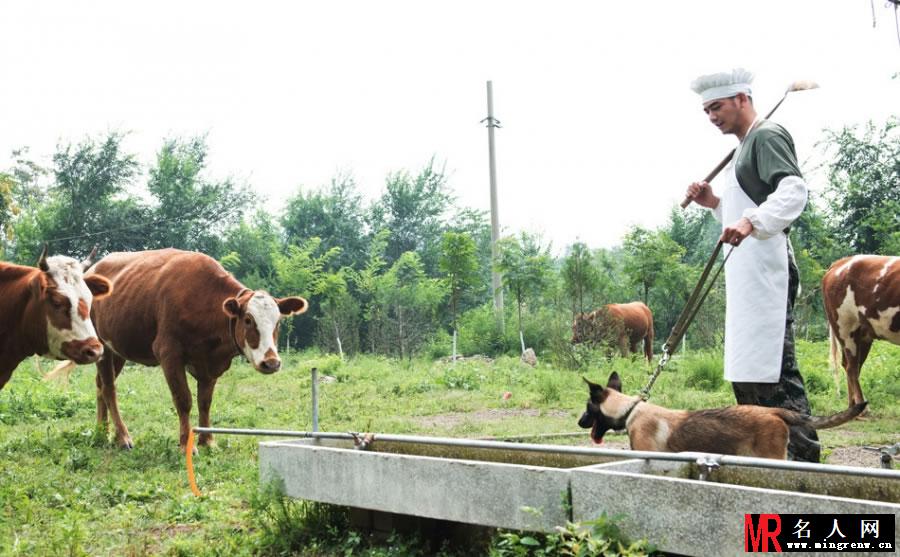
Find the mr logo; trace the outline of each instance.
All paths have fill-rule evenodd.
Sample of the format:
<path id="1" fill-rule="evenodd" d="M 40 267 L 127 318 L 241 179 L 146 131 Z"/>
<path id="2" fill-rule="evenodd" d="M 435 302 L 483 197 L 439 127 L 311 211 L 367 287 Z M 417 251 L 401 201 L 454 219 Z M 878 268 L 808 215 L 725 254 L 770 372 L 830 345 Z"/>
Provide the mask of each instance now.
<path id="1" fill-rule="evenodd" d="M 781 531 L 781 517 L 777 514 L 745 514 L 745 552 L 767 552 L 774 551 L 781 552 L 782 548 L 777 538 Z M 769 547 L 769 543 L 771 539 L 772 550 Z"/>

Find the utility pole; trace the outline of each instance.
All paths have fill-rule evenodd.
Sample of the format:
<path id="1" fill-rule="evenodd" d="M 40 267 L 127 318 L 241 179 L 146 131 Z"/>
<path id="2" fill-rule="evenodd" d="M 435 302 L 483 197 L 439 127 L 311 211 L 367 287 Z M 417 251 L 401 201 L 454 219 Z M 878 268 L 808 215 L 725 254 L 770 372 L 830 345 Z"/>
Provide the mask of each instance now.
<path id="1" fill-rule="evenodd" d="M 496 168 L 494 138 L 494 128 L 501 127 L 499 122 L 493 115 L 492 81 L 487 81 L 487 100 L 488 116 L 481 121 L 486 123 L 488 131 L 489 151 L 490 187 L 491 211 L 491 244 L 492 264 L 498 259 L 498 242 L 500 234 L 498 200 L 497 202 Z M 500 272 L 492 268 L 492 289 L 495 312 L 501 331 L 504 330 L 504 310 L 503 295 Z"/>

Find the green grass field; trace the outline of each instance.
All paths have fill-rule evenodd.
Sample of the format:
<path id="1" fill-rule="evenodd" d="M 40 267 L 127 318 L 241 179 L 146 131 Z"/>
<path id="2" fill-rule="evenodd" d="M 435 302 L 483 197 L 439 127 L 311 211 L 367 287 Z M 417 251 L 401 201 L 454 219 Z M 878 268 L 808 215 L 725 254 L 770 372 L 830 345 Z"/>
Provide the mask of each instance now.
<path id="1" fill-rule="evenodd" d="M 30 360 L 22 364 L 0 395 L 0 555 L 231 555 L 282 554 L 271 545 L 271 517 L 258 485 L 256 438 L 219 435 L 217 448 L 201 450 L 194 463 L 203 497 L 195 498 L 188 487 L 184 458 L 177 446 L 177 418 L 160 369 L 128 366 L 118 380 L 119 406 L 136 444 L 132 451 L 119 450 L 95 425 L 94 367 L 79 367 L 67 385 L 43 381 Z M 211 417 L 215 427 L 311 430 L 310 368 L 337 379 L 320 385 L 320 429 L 327 431 L 367 431 L 465 437 L 526 435 L 577 431 L 576 421 L 584 406 L 586 391 L 581 375 L 603 384 L 612 369 L 623 375 L 625 392 L 635 393 L 645 384 L 651 367 L 638 360 L 621 359 L 608 362 L 598 356 L 584 371 L 557 370 L 541 363 L 533 369 L 513 358 L 471 359 L 456 363 L 413 360 L 409 363 L 374 357 L 362 357 L 342 362 L 336 357 L 311 353 L 290 354 L 281 373 L 263 377 L 238 360 L 218 383 Z M 862 374 L 863 390 L 871 404 L 867 418 L 821 434 L 826 454 L 835 447 L 891 444 L 900 440 L 900 347 L 877 342 Z M 691 353 L 671 361 L 653 389 L 652 402 L 674 408 L 696 409 L 727 405 L 733 401 L 729 385 L 721 379 L 721 353 Z M 827 343 L 799 343 L 798 355 L 815 414 L 826 414 L 846 408 L 845 385 L 839 396 L 828 363 Z M 309 555 L 333 554 L 310 549 Z"/>

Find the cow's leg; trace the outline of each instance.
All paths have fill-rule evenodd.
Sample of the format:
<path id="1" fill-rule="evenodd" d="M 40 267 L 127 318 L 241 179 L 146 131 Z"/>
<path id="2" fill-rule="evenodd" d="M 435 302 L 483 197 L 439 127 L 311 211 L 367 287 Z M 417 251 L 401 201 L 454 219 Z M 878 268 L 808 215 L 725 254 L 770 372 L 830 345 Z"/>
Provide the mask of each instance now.
<path id="1" fill-rule="evenodd" d="M 847 363 L 845 368 L 847 377 L 849 405 L 852 406 L 863 401 L 864 399 L 859 380 L 861 369 L 871 349 L 872 341 L 867 339 L 860 339 L 857 344 L 857 351 L 855 355 L 847 355 L 846 359 Z"/>
<path id="2" fill-rule="evenodd" d="M 115 429 L 116 441 L 118 446 L 129 449 L 133 448 L 133 443 L 126 425 L 122 419 L 117 404 L 117 398 L 115 382 L 124 365 L 125 360 L 109 350 L 105 350 L 103 355 L 96 365 L 97 369 L 96 381 L 97 389 L 97 414 L 98 424 L 103 431 L 108 431 L 108 420 L 111 416 Z"/>
<path id="3" fill-rule="evenodd" d="M 199 427 L 210 427 L 210 413 L 211 403 L 217 378 L 210 379 L 198 380 L 197 398 L 199 414 Z M 215 446 L 213 434 L 209 433 L 200 433 L 198 440 L 198 445 Z"/>
<path id="4" fill-rule="evenodd" d="M 190 413 L 192 405 L 192 400 L 186 377 L 185 366 L 180 356 L 173 354 L 165 354 L 160 356 L 160 363 L 163 369 L 166 380 L 169 387 L 175 408 L 179 418 L 179 445 L 182 451 L 186 450 L 188 436 L 190 431 Z"/>
<path id="5" fill-rule="evenodd" d="M 632 356 L 640 353 L 640 342 L 641 338 L 636 335 L 632 335 L 629 340 L 629 351 Z"/>
<path id="6" fill-rule="evenodd" d="M 620 354 L 623 358 L 628 356 L 629 341 L 628 337 L 626 333 L 621 333 L 618 338 L 618 346 Z"/>

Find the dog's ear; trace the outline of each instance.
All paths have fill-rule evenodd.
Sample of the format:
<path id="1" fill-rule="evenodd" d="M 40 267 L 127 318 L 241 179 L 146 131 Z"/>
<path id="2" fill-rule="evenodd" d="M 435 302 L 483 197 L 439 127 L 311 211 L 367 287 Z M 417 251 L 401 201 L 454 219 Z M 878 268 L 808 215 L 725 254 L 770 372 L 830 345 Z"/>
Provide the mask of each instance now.
<path id="1" fill-rule="evenodd" d="M 588 385 L 589 389 L 592 394 L 599 391 L 603 391 L 601 390 L 605 389 L 601 386 L 592 382 L 584 377 L 582 377 L 583 381 Z"/>
<path id="2" fill-rule="evenodd" d="M 619 392 L 622 392 L 622 385 L 621 380 L 617 372 L 614 371 L 610 376 L 607 384 L 607 388 L 612 389 Z"/>
<path id="3" fill-rule="evenodd" d="M 589 388 L 589 399 L 591 403 L 598 404 L 602 403 L 606 399 L 608 391 L 603 387 L 590 381 L 583 377 L 583 380 L 588 384 Z"/>

